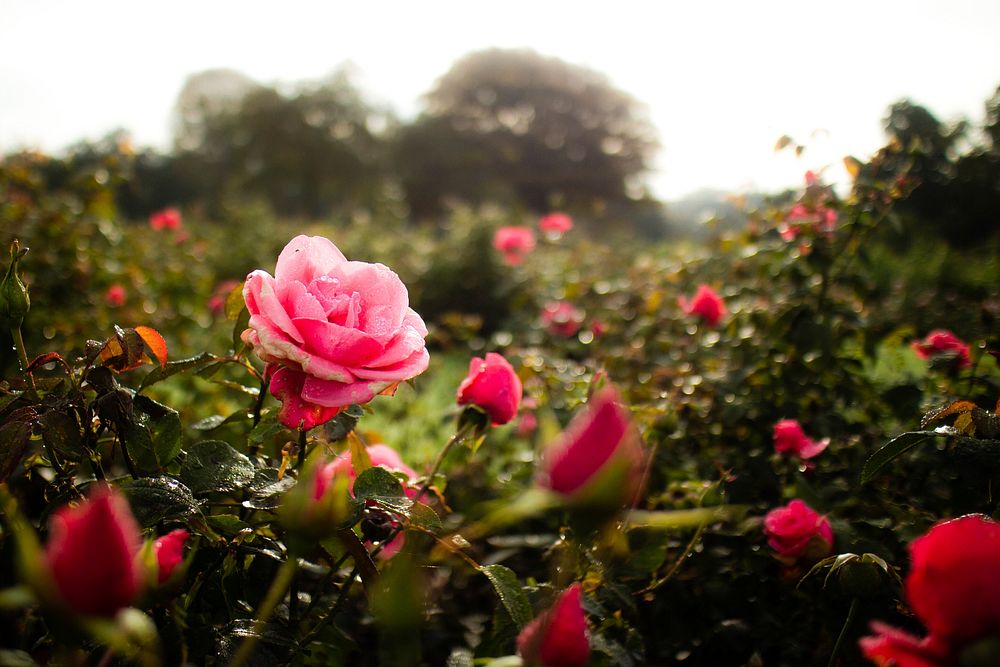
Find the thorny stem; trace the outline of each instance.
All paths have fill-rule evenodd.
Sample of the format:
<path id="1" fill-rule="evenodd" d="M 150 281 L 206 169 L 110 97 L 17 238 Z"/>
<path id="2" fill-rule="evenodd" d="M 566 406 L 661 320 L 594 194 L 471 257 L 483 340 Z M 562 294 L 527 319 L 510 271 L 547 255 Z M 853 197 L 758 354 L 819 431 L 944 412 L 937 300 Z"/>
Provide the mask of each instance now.
<path id="1" fill-rule="evenodd" d="M 18 357 L 21 372 L 26 374 L 33 395 L 37 390 L 35 385 L 33 376 L 28 371 L 29 362 L 27 356 L 26 349 L 20 327 L 20 325 L 10 327 L 11 334 Z"/>

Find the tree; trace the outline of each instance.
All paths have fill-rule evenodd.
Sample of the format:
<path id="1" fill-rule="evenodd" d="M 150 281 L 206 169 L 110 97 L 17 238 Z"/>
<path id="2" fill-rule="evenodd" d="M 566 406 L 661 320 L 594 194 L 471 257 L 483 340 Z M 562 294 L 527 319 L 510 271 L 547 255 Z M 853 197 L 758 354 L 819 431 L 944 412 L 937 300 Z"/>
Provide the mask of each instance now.
<path id="1" fill-rule="evenodd" d="M 475 202 L 506 195 L 539 212 L 557 204 L 562 207 L 601 206 L 639 196 L 642 177 L 657 146 L 655 132 L 635 98 L 613 87 L 605 75 L 530 51 L 494 49 L 470 54 L 455 64 L 426 96 L 426 113 L 396 136 L 394 156 L 403 185 L 416 215 L 434 214 L 449 195 Z"/>

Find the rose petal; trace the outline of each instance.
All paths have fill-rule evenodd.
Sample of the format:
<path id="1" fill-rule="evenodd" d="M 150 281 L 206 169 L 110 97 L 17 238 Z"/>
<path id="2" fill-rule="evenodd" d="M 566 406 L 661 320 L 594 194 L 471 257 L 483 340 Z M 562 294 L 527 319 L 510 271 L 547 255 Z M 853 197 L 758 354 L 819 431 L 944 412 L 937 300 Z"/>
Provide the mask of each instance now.
<path id="1" fill-rule="evenodd" d="M 260 315 L 286 335 L 297 342 L 302 342 L 302 338 L 278 297 L 274 278 L 262 271 L 254 271 L 248 277 L 245 284 L 243 293 L 251 316 Z M 262 321 L 259 317 L 257 321 Z"/>
<path id="2" fill-rule="evenodd" d="M 332 273 L 335 267 L 347 261 L 345 257 L 333 243 L 324 237 L 317 236 L 311 237 L 300 235 L 292 239 L 281 252 L 276 264 L 275 277 L 282 281 L 297 281 L 307 286 L 317 275 L 326 275 Z"/>
<path id="3" fill-rule="evenodd" d="M 302 334 L 305 348 L 308 352 L 318 355 L 324 360 L 347 367 L 363 366 L 379 356 L 384 347 L 363 331 L 342 326 L 323 320 L 297 318 L 292 321 Z"/>

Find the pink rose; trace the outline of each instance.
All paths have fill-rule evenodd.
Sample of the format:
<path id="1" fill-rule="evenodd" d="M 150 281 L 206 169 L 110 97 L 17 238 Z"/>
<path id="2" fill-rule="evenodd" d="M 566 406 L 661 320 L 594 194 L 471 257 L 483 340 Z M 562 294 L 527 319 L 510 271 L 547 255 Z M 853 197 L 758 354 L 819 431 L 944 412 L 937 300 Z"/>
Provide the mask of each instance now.
<path id="1" fill-rule="evenodd" d="M 913 611 L 928 629 L 928 635 L 922 640 L 880 623 L 872 623 L 872 629 L 877 635 L 860 640 L 863 653 L 874 661 L 894 660 L 899 666 L 949 667 L 960 663 L 962 649 L 979 640 L 1000 635 L 1000 547 L 1000 524 L 982 515 L 969 515 L 956 519 L 939 523 L 910 544 L 911 569 L 905 584 L 906 597 Z"/>
<path id="2" fill-rule="evenodd" d="M 494 426 L 505 424 L 511 421 L 517 413 L 523 393 L 522 384 L 512 366 L 503 356 L 492 352 L 486 354 L 485 359 L 474 357 L 471 361 L 467 377 L 461 383 L 457 392 L 457 404 L 462 405 L 472 404 L 484 410 L 489 416 Z"/>
<path id="3" fill-rule="evenodd" d="M 959 368 L 966 368 L 971 366 L 970 350 L 968 345 L 962 341 L 949 330 L 940 329 L 930 332 L 923 340 L 911 342 L 911 347 L 918 356 L 925 360 L 944 355 L 953 355 Z"/>
<path id="4" fill-rule="evenodd" d="M 277 418 L 282 424 L 291 429 L 309 430 L 332 419 L 342 410 L 343 406 L 330 407 L 308 402 L 303 397 L 303 390 L 309 377 L 306 373 L 276 364 L 268 364 L 265 374 L 270 376 L 269 390 L 282 404 Z"/>
<path id="5" fill-rule="evenodd" d="M 801 500 L 796 499 L 791 501 L 787 506 L 774 509 L 767 513 L 764 520 L 764 532 L 768 539 L 768 543 L 780 559 L 790 564 L 800 560 L 816 561 L 828 555 L 832 552 L 833 534 L 829 522 L 825 516 L 821 516 Z"/>
<path id="6" fill-rule="evenodd" d="M 408 291 L 395 273 L 383 265 L 349 260 L 326 238 L 299 236 L 291 240 L 279 256 L 274 277 L 259 269 L 248 276 L 242 291 L 250 314 L 249 327 L 241 336 L 266 363 L 278 365 L 297 377 L 278 387 L 287 401 L 301 379 L 298 400 L 301 405 L 335 409 L 369 401 L 381 392 L 426 370 L 429 358 L 424 341 L 427 331 L 421 317 L 408 306 Z M 289 411 L 294 417 L 300 405 Z"/>
<path id="7" fill-rule="evenodd" d="M 121 609 L 131 605 L 139 593 L 142 573 L 136 558 L 143 543 L 140 530 L 125 499 L 116 491 L 107 487 L 98 487 L 76 507 L 66 506 L 56 511 L 49 523 L 50 536 L 45 552 L 45 559 L 60 599 L 74 611 L 84 615 L 112 616 Z"/>
<path id="8" fill-rule="evenodd" d="M 497 229 L 493 239 L 493 247 L 503 254 L 505 263 L 511 266 L 515 266 L 521 264 L 526 256 L 535 248 L 536 242 L 534 231 L 527 227 L 510 226 Z"/>
<path id="9" fill-rule="evenodd" d="M 538 475 L 539 485 L 564 496 L 576 503 L 620 506 L 634 502 L 641 488 L 644 456 L 639 435 L 627 408 L 621 404 L 614 386 L 608 385 L 596 392 L 581 412 L 575 416 L 566 429 L 542 454 Z"/>
<path id="10" fill-rule="evenodd" d="M 170 578 L 176 568 L 183 560 L 183 547 L 190 534 L 185 529 L 176 529 L 154 541 L 153 548 L 157 563 L 157 581 L 161 584 Z"/>
<path id="11" fill-rule="evenodd" d="M 585 315 L 569 302 L 563 301 L 548 303 L 541 312 L 541 320 L 543 324 L 551 333 L 565 337 L 572 337 L 579 331 Z"/>
<path id="12" fill-rule="evenodd" d="M 726 313 L 726 307 L 720 296 L 707 285 L 703 284 L 698 287 L 694 296 L 690 301 L 684 296 L 678 297 L 678 304 L 686 314 L 699 317 L 710 327 L 715 327 Z"/>
<path id="13" fill-rule="evenodd" d="M 178 209 L 174 208 L 168 208 L 152 214 L 149 219 L 149 224 L 152 229 L 157 231 L 167 229 L 175 231 L 181 228 L 182 220 L 181 215 Z"/>
<path id="14" fill-rule="evenodd" d="M 791 419 L 786 419 L 778 422 L 773 428 L 775 451 L 780 454 L 793 455 L 805 460 L 816 456 L 827 448 L 829 444 L 829 439 L 814 441 L 807 437 L 798 421 Z"/>
<path id="15" fill-rule="evenodd" d="M 540 218 L 538 224 L 541 231 L 547 234 L 558 236 L 569 231 L 573 228 L 573 222 L 570 216 L 564 213 L 558 212 L 551 213 Z"/>
<path id="16" fill-rule="evenodd" d="M 235 280 L 226 280 L 218 284 L 213 291 L 212 295 L 209 299 L 207 304 L 210 311 L 213 315 L 221 315 L 225 313 L 226 302 L 229 295 L 237 286 L 239 282 Z"/>
<path id="17" fill-rule="evenodd" d="M 115 283 L 108 288 L 105 293 L 105 300 L 108 305 L 114 308 L 122 307 L 125 303 L 127 298 L 127 293 L 125 289 L 121 284 Z"/>
<path id="18" fill-rule="evenodd" d="M 585 667 L 588 663 L 591 649 L 587 629 L 586 620 L 581 602 L 581 587 L 579 583 L 575 583 L 561 593 L 551 608 L 541 614 L 525 626 L 517 637 L 517 650 L 527 666 L 554 667 Z"/>

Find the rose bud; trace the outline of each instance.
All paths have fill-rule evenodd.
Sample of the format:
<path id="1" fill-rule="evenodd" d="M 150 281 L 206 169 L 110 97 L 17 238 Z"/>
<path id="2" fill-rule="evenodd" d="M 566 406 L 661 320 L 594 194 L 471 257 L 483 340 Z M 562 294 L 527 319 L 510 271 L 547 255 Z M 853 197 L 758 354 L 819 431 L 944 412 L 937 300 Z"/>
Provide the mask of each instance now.
<path id="1" fill-rule="evenodd" d="M 911 342 L 911 347 L 920 358 L 926 360 L 931 360 L 941 357 L 952 357 L 959 368 L 966 368 L 972 365 L 969 346 L 950 331 L 941 329 L 932 331 L 923 340 Z"/>
<path id="2" fill-rule="evenodd" d="M 582 412 L 576 415 L 564 432 L 543 452 L 538 473 L 538 484 L 565 497 L 574 504 L 605 507 L 617 507 L 634 502 L 641 486 L 644 456 L 638 431 L 633 424 L 628 409 L 621 404 L 616 390 L 609 385 L 595 393 Z"/>
<path id="3" fill-rule="evenodd" d="M 774 509 L 767 513 L 764 520 L 764 532 L 768 539 L 768 543 L 782 562 L 791 566 L 799 561 L 818 561 L 831 553 L 833 544 L 833 534 L 828 520 L 825 516 L 821 516 L 801 500 L 796 499 L 791 501 L 787 506 Z"/>
<path id="4" fill-rule="evenodd" d="M 829 440 L 814 441 L 807 437 L 798 421 L 791 419 L 784 419 L 775 424 L 773 432 L 775 451 L 780 454 L 793 455 L 805 460 L 813 458 L 826 449 L 829 444 Z"/>
<path id="5" fill-rule="evenodd" d="M 76 507 L 62 507 L 50 519 L 50 535 L 45 553 L 46 561 L 56 590 L 63 603 L 74 611 L 85 615 L 112 616 L 121 609 L 130 606 L 139 593 L 143 574 L 136 557 L 142 545 L 141 533 L 126 501 L 118 492 L 106 487 L 99 487 Z"/>
<path id="6" fill-rule="evenodd" d="M 862 651 L 870 660 L 886 662 L 893 659 L 898 665 L 943 666 L 971 663 L 980 651 L 992 652 L 992 648 L 981 643 L 1000 634 L 1000 552 L 1000 523 L 979 515 L 970 515 L 937 524 L 910 544 L 911 568 L 905 583 L 906 599 L 915 614 L 927 628 L 928 636 L 920 639 L 881 623 L 872 623 L 872 630 L 877 634 L 860 640 Z"/>
<path id="7" fill-rule="evenodd" d="M 285 426 L 291 429 L 301 429 L 305 431 L 329 421 L 345 408 L 341 406 L 329 407 L 308 402 L 301 396 L 308 376 L 303 372 L 271 363 L 266 369 L 270 375 L 269 392 L 282 403 L 277 419 Z"/>
<path id="8" fill-rule="evenodd" d="M 176 529 L 167 534 L 156 539 L 153 544 L 153 551 L 156 558 L 157 568 L 157 583 L 162 584 L 171 576 L 176 568 L 183 560 L 183 547 L 190 534 L 184 529 Z"/>
<path id="9" fill-rule="evenodd" d="M 678 297 L 678 304 L 686 314 L 699 317 L 710 327 L 715 327 L 726 313 L 726 307 L 720 296 L 707 285 L 703 284 L 698 287 L 694 296 L 690 301 L 684 296 Z"/>
<path id="10" fill-rule="evenodd" d="M 461 383 L 457 392 L 457 404 L 462 405 L 474 405 L 487 413 L 494 426 L 508 423 L 516 416 L 522 397 L 522 383 L 510 363 L 502 355 L 490 352 L 486 354 L 485 359 L 475 357 L 471 360 L 468 375 Z"/>
<path id="11" fill-rule="evenodd" d="M 301 389 L 296 392 L 303 405 L 337 408 L 363 403 L 426 370 L 429 360 L 424 339 L 428 332 L 420 316 L 409 307 L 407 290 L 397 275 L 384 265 L 347 260 L 331 241 L 322 237 L 297 236 L 281 251 L 273 276 L 259 269 L 248 276 L 242 292 L 251 318 L 242 338 L 262 360 L 303 374 Z"/>
<path id="12" fill-rule="evenodd" d="M 561 594 L 551 608 L 541 614 L 525 626 L 517 637 L 517 651 L 528 667 L 584 667 L 589 662 L 590 646 L 585 617 L 581 603 L 581 588 L 579 583 L 574 583 Z"/>

